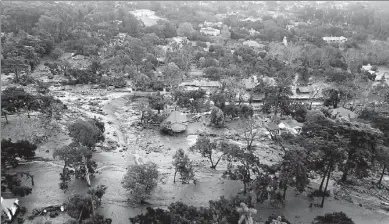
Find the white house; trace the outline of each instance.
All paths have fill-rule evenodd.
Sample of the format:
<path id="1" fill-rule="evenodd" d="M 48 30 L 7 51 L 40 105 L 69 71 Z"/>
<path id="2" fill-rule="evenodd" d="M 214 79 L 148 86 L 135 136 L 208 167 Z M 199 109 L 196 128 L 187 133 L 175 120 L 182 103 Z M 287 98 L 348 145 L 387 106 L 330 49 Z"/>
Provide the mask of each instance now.
<path id="1" fill-rule="evenodd" d="M 376 72 L 372 70 L 372 67 L 369 63 L 368 65 L 362 66 L 361 70 L 364 71 L 369 72 L 371 74 L 375 74 Z"/>
<path id="2" fill-rule="evenodd" d="M 207 28 L 202 28 L 200 29 L 200 33 L 202 33 L 206 35 L 212 36 L 216 36 L 220 35 L 220 30 L 218 29 L 213 28 L 209 27 L 205 27 Z"/>
<path id="3" fill-rule="evenodd" d="M 259 43 L 253 40 L 246 40 L 248 41 L 244 41 L 243 44 L 244 45 L 246 45 L 250 47 L 257 48 L 263 48 L 266 46 L 264 45 Z"/>
<path id="4" fill-rule="evenodd" d="M 303 124 L 296 121 L 296 120 L 291 119 L 289 120 L 285 120 L 281 121 L 279 125 L 278 126 L 281 132 L 284 131 L 294 134 L 299 134 L 301 131 Z"/>
<path id="5" fill-rule="evenodd" d="M 324 37 L 322 38 L 325 42 L 330 43 L 343 43 L 347 42 L 347 38 L 343 37 L 345 36 L 338 37 L 334 37 L 330 36 L 332 37 Z"/>

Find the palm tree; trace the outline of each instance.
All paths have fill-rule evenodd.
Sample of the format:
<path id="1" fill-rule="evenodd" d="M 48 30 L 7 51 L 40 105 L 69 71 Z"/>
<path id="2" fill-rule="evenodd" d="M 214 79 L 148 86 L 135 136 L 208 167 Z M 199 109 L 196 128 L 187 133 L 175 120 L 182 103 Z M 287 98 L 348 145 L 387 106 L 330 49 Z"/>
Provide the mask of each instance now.
<path id="1" fill-rule="evenodd" d="M 252 219 L 252 214 L 256 214 L 257 212 L 257 210 L 252 208 L 248 208 L 248 206 L 244 203 L 243 202 L 239 205 L 242 207 L 237 208 L 237 210 L 240 214 L 240 218 L 238 222 L 238 224 L 254 224 L 253 217 Z"/>

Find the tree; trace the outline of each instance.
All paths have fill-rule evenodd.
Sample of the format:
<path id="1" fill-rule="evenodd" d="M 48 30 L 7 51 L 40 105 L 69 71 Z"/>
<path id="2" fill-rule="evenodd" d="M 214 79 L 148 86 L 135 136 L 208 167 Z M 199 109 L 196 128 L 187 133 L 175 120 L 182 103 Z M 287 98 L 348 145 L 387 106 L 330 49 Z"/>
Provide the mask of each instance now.
<path id="1" fill-rule="evenodd" d="M 137 203 L 144 203 L 146 199 L 150 197 L 151 192 L 157 187 L 159 175 L 159 171 L 157 169 L 157 164 L 150 162 L 145 164 L 132 165 L 127 168 L 127 172 L 124 177 L 122 185 L 126 190 L 130 192 L 132 196 L 130 199 Z"/>
<path id="2" fill-rule="evenodd" d="M 102 131 L 96 125 L 94 121 L 88 121 L 78 120 L 72 124 L 68 127 L 70 137 L 72 137 L 74 142 L 87 147 L 91 149 L 92 148 L 100 141 L 104 141 L 104 136 Z"/>
<path id="3" fill-rule="evenodd" d="M 189 158 L 182 149 L 178 149 L 174 156 L 173 157 L 173 165 L 175 168 L 174 181 L 175 183 L 175 179 L 177 172 L 180 173 L 182 183 L 189 183 L 190 180 L 193 180 L 195 184 L 196 183 L 194 177 L 195 176 L 192 163 Z"/>
<path id="4" fill-rule="evenodd" d="M 181 202 L 176 202 L 169 205 L 167 211 L 159 208 L 155 209 L 147 206 L 146 213 L 138 215 L 132 218 L 130 218 L 130 222 L 135 224 L 136 223 L 144 224 L 149 223 L 159 223 L 163 224 L 178 223 L 196 223 L 211 224 L 218 223 L 222 224 L 231 223 L 238 223 L 240 216 L 239 212 L 237 211 L 237 207 L 239 207 L 241 202 L 246 202 L 245 198 L 242 198 L 237 196 L 230 199 L 226 199 L 222 197 L 218 200 L 213 201 L 209 201 L 209 207 L 199 207 L 189 206 Z"/>
<path id="5" fill-rule="evenodd" d="M 64 51 L 60 48 L 55 48 L 51 53 L 52 57 L 56 60 L 60 58 L 64 53 Z"/>
<path id="6" fill-rule="evenodd" d="M 380 147 L 378 150 L 377 155 L 377 159 L 379 163 L 383 166 L 380 177 L 377 183 L 378 185 L 382 185 L 381 184 L 385 171 L 387 168 L 389 164 L 389 148 L 387 147 Z"/>
<path id="7" fill-rule="evenodd" d="M 35 97 L 26 92 L 25 92 L 23 88 L 11 87 L 9 87 L 3 91 L 1 95 L 1 100 L 2 108 L 8 111 L 8 112 L 13 113 L 17 112 L 22 109 L 28 109 L 34 104 L 35 98 Z"/>
<path id="8" fill-rule="evenodd" d="M 37 146 L 25 140 L 18 141 L 13 143 L 11 139 L 3 139 L 1 142 L 1 192 L 7 192 L 7 188 L 14 195 L 22 197 L 29 195 L 32 191 L 32 187 L 34 186 L 34 176 L 26 172 L 18 172 L 10 173 L 9 170 L 10 167 L 14 168 L 18 166 L 20 159 L 30 160 L 35 157 L 35 151 L 37 148 Z M 31 181 L 31 187 L 27 185 L 21 184 L 23 183 L 19 177 L 28 177 Z"/>
<path id="9" fill-rule="evenodd" d="M 170 87 L 170 89 L 172 89 L 182 81 L 183 77 L 182 71 L 180 69 L 174 62 L 170 62 L 168 65 L 163 68 L 164 79 Z"/>
<path id="10" fill-rule="evenodd" d="M 151 108 L 157 110 L 158 110 L 158 114 L 160 114 L 160 111 L 163 110 L 167 102 L 166 101 L 163 96 L 162 94 L 161 96 L 159 92 L 157 95 L 153 95 L 149 96 L 149 103 Z"/>
<path id="11" fill-rule="evenodd" d="M 254 224 L 254 222 L 252 218 L 252 215 L 257 213 L 257 210 L 252 208 L 249 208 L 246 204 L 242 202 L 239 208 L 237 208 L 237 210 L 240 214 L 241 215 L 239 220 L 238 223 L 239 224 Z"/>
<path id="12" fill-rule="evenodd" d="M 304 151 L 294 150 L 290 150 L 285 153 L 283 160 L 281 164 L 280 181 L 280 187 L 283 191 L 283 198 L 285 201 L 286 192 L 289 185 L 295 186 L 297 190 L 301 193 L 305 190 L 305 187 L 309 184 L 308 173 L 309 171 L 307 165 L 307 157 Z"/>
<path id="13" fill-rule="evenodd" d="M 192 26 L 191 23 L 187 22 L 185 22 L 180 24 L 177 30 L 177 34 L 181 36 L 190 37 L 195 33 L 195 31 Z"/>
<path id="14" fill-rule="evenodd" d="M 239 111 L 240 116 L 241 116 L 245 119 L 247 119 L 253 117 L 254 113 L 253 107 L 250 105 L 244 104 L 240 106 Z"/>
<path id="15" fill-rule="evenodd" d="M 220 155 L 218 159 L 217 159 L 215 163 L 212 157 L 214 154 L 214 152 L 217 148 L 218 147 L 216 142 L 211 142 L 210 138 L 206 136 L 200 136 L 197 140 L 195 144 L 196 145 L 191 146 L 190 149 L 192 152 L 195 151 L 199 152 L 203 157 L 208 159 L 211 163 L 211 167 L 212 169 L 216 169 L 217 166 L 223 156 L 224 155 Z"/>
<path id="16" fill-rule="evenodd" d="M 323 207 L 327 189 L 329 179 L 332 173 L 336 167 L 341 165 L 345 158 L 345 147 L 344 142 L 345 140 L 334 131 L 335 127 L 335 123 L 329 119 L 325 118 L 323 114 L 319 113 L 314 114 L 309 113 L 302 129 L 302 135 L 306 140 L 300 141 L 301 145 L 306 148 L 310 156 L 309 160 L 314 170 L 323 171 L 323 178 L 320 185 L 319 190 L 320 194 L 322 194 L 322 198 L 321 207 Z M 327 180 L 325 187 L 323 192 L 323 185 L 326 178 Z"/>
<path id="17" fill-rule="evenodd" d="M 212 110 L 211 115 L 211 124 L 215 125 L 215 127 L 224 127 L 224 115 L 223 111 L 219 108 L 218 107 L 214 107 Z"/>
<path id="18" fill-rule="evenodd" d="M 98 185 L 97 187 L 89 189 L 86 195 L 82 195 L 77 193 L 70 196 L 65 204 L 66 204 L 67 212 L 72 218 L 76 219 L 84 224 L 94 223 L 99 224 L 110 223 L 113 221 L 110 219 L 103 219 L 105 218 L 94 211 L 101 206 L 101 200 L 107 188 L 105 185 Z"/>
<path id="19" fill-rule="evenodd" d="M 243 138 L 246 145 L 245 149 L 249 151 L 253 151 L 254 149 L 253 145 L 254 141 L 258 139 L 260 136 L 261 132 L 260 128 L 261 128 L 257 121 L 253 118 L 249 118 L 247 119 L 243 119 L 242 124 L 239 126 L 243 129 L 243 133 L 242 138 Z"/>
<path id="20" fill-rule="evenodd" d="M 27 71 L 29 67 L 25 59 L 19 56 L 15 57 L 11 57 L 3 59 L 2 66 L 4 70 L 6 70 L 11 71 L 15 73 L 15 81 L 18 82 L 19 82 L 19 73 L 22 71 Z"/>
<path id="21" fill-rule="evenodd" d="M 134 82 L 135 87 L 140 90 L 145 91 L 148 86 L 149 86 L 151 82 L 150 78 L 146 75 L 142 73 L 135 75 Z"/>
<path id="22" fill-rule="evenodd" d="M 339 133 L 343 133 L 342 136 L 348 140 L 346 141 L 347 147 L 347 152 L 346 163 L 342 168 L 343 174 L 341 179 L 342 183 L 347 181 L 347 177 L 350 172 L 354 172 L 360 178 L 368 175 L 368 170 L 371 169 L 371 162 L 374 161 L 374 155 L 376 152 L 378 146 L 382 144 L 382 140 L 383 136 L 381 131 L 377 129 L 371 127 L 371 126 L 356 122 L 344 122 L 336 126 L 336 128 Z"/>
<path id="23" fill-rule="evenodd" d="M 68 184 L 71 180 L 71 176 L 75 175 L 76 178 L 81 178 L 86 179 L 90 186 L 89 174 L 95 172 L 97 165 L 92 159 L 91 161 L 92 155 L 91 151 L 85 146 L 80 146 L 76 143 L 72 143 L 68 145 L 54 151 L 53 156 L 54 158 L 58 158 L 64 161 L 64 166 L 62 172 L 60 174 L 60 178 L 61 182 L 59 183 L 60 189 L 66 192 L 68 188 Z"/>
<path id="24" fill-rule="evenodd" d="M 227 102 L 226 94 L 220 91 L 213 93 L 210 98 L 210 100 L 212 100 L 215 106 L 223 110 L 225 106 L 226 100 Z"/>
<path id="25" fill-rule="evenodd" d="M 290 101 L 289 97 L 293 94 L 290 86 L 280 84 L 276 86 L 270 86 L 265 89 L 265 94 L 263 110 L 269 113 L 271 110 L 271 108 L 274 112 L 274 116 L 275 115 L 281 110 L 281 114 L 287 114 L 289 113 L 288 109 L 289 107 Z"/>
<path id="26" fill-rule="evenodd" d="M 223 173 L 223 178 L 229 178 L 235 180 L 241 180 L 244 185 L 244 194 L 246 194 L 249 185 L 251 181 L 251 176 L 252 172 L 256 172 L 259 165 L 259 161 L 257 157 L 253 153 L 252 151 L 240 149 L 238 145 L 222 142 L 221 148 L 224 152 L 229 163 L 227 167 L 229 169 Z M 235 167 L 230 163 L 234 160 L 235 161 L 239 161 L 240 164 Z"/>
<path id="27" fill-rule="evenodd" d="M 318 216 L 313 220 L 312 224 L 354 224 L 354 223 L 351 218 L 348 217 L 345 213 L 341 212 L 335 212 L 331 213 L 327 213 L 323 216 Z"/>

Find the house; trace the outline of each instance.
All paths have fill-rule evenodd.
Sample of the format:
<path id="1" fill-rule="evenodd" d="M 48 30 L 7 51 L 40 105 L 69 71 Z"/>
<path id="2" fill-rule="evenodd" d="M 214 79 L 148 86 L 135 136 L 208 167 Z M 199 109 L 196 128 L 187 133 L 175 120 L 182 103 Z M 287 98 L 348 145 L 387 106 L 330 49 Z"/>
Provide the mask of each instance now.
<path id="1" fill-rule="evenodd" d="M 272 77 L 268 77 L 266 76 L 262 78 L 261 81 L 261 82 L 265 84 L 265 85 L 274 86 L 276 85 L 276 80 Z"/>
<path id="2" fill-rule="evenodd" d="M 246 40 L 248 41 L 244 41 L 243 44 L 244 45 L 255 48 L 263 48 L 266 46 L 262 44 L 260 44 L 257 42 L 253 40 Z"/>
<path id="3" fill-rule="evenodd" d="M 282 120 L 278 125 L 279 128 L 281 132 L 285 131 L 294 134 L 298 134 L 300 133 L 303 126 L 303 123 L 300 123 L 293 119 L 288 119 L 290 120 Z"/>
<path id="4" fill-rule="evenodd" d="M 375 74 L 376 72 L 372 70 L 373 65 L 372 67 L 369 63 L 368 65 L 362 66 L 361 70 L 364 71 L 369 72 L 371 74 Z"/>
<path id="5" fill-rule="evenodd" d="M 249 34 L 252 35 L 258 34 L 261 33 L 257 31 L 252 28 L 249 30 Z"/>
<path id="6" fill-rule="evenodd" d="M 221 83 L 217 81 L 203 81 L 194 80 L 196 81 L 188 82 L 184 82 L 179 85 L 179 87 L 187 91 L 191 91 L 201 89 L 205 90 L 208 96 L 210 94 L 221 87 Z"/>
<path id="7" fill-rule="evenodd" d="M 1 197 L 2 215 L 2 220 L 5 220 L 12 221 L 17 212 L 19 208 L 19 200 L 14 198 L 9 199 L 5 199 L 2 197 Z"/>
<path id="8" fill-rule="evenodd" d="M 221 30 L 210 27 L 205 27 L 207 28 L 202 28 L 200 29 L 200 33 L 211 36 L 218 36 L 220 35 L 220 31 Z"/>
<path id="9" fill-rule="evenodd" d="M 347 38 L 343 37 L 345 36 L 338 37 L 334 37 L 330 36 L 332 37 L 324 37 L 322 38 L 325 42 L 330 43 L 343 43 L 347 42 Z"/>
<path id="10" fill-rule="evenodd" d="M 297 87 L 296 89 L 296 93 L 301 94 L 309 94 L 313 92 L 313 91 L 312 87 L 308 86 L 304 86 L 306 87 Z"/>
<path id="11" fill-rule="evenodd" d="M 187 126 L 187 119 L 186 115 L 180 112 L 175 110 L 169 115 L 161 125 L 163 125 L 169 122 L 171 131 L 177 133 L 183 132 L 186 130 Z"/>
<path id="12" fill-rule="evenodd" d="M 242 81 L 241 81 L 246 90 L 251 90 L 255 88 L 259 83 L 257 78 L 256 76 L 252 76 L 252 77 L 246 79 L 242 79 Z"/>
<path id="13" fill-rule="evenodd" d="M 255 103 L 259 102 L 262 102 L 265 97 L 265 94 L 258 94 L 254 93 L 253 95 L 252 93 L 252 102 L 257 102 Z"/>
<path id="14" fill-rule="evenodd" d="M 84 58 L 84 56 L 82 55 L 76 55 L 78 56 L 73 56 L 72 59 L 75 60 L 83 60 Z"/>
<path id="15" fill-rule="evenodd" d="M 223 24 L 222 22 L 209 22 L 205 21 L 203 27 L 214 27 L 221 28 Z"/>
<path id="16" fill-rule="evenodd" d="M 341 107 L 339 108 L 334 109 L 331 111 L 331 115 L 336 118 L 342 118 L 348 120 L 349 120 L 353 119 L 357 117 L 356 113 L 353 112 L 347 109 Z"/>
<path id="17" fill-rule="evenodd" d="M 130 12 L 136 17 L 149 17 L 154 16 L 155 12 L 148 9 L 138 9 L 140 10 L 135 10 Z"/>

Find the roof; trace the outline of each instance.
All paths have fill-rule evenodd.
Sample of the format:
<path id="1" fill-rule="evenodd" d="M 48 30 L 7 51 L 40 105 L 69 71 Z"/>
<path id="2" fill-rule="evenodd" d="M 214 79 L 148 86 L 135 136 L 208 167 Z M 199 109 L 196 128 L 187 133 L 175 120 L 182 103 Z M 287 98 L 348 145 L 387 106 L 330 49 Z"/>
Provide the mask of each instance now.
<path id="1" fill-rule="evenodd" d="M 257 42 L 253 40 L 248 40 L 244 42 L 243 41 L 243 45 L 246 45 L 252 47 L 262 48 L 266 45 L 260 44 Z"/>
<path id="2" fill-rule="evenodd" d="M 221 86 L 220 82 L 216 81 L 202 81 L 194 80 L 196 81 L 188 82 L 184 82 L 179 85 L 182 86 L 189 86 L 206 87 L 219 87 Z"/>
<path id="3" fill-rule="evenodd" d="M 280 128 L 301 128 L 303 125 L 303 123 L 300 123 L 293 119 L 288 119 L 290 120 L 282 120 L 279 125 Z"/>
<path id="4" fill-rule="evenodd" d="M 333 41 L 340 40 L 346 40 L 348 39 L 343 36 L 339 37 L 323 37 L 323 40 L 335 40 Z"/>
<path id="5" fill-rule="evenodd" d="M 253 82 L 253 79 L 251 78 L 247 78 L 249 79 L 242 79 L 242 81 L 241 81 L 247 90 L 248 89 L 254 89 L 258 84 L 257 82 Z"/>
<path id="6" fill-rule="evenodd" d="M 304 87 L 298 87 L 297 90 L 302 93 L 309 93 L 313 91 L 312 87 L 306 86 Z"/>
<path id="7" fill-rule="evenodd" d="M 349 110 L 342 107 L 338 107 L 340 108 L 333 109 L 331 113 L 334 116 L 346 118 L 355 118 L 357 117 L 356 113 L 353 112 Z"/>
<path id="8" fill-rule="evenodd" d="M 186 124 L 183 123 L 187 122 L 187 118 L 186 115 L 178 111 L 173 111 L 165 120 L 164 122 L 170 122 L 172 123 L 171 127 L 172 131 L 176 132 L 180 132 L 186 129 Z"/>
<path id="9" fill-rule="evenodd" d="M 276 84 L 276 80 L 272 77 L 270 77 L 266 76 L 262 78 L 262 82 L 268 85 L 274 85 Z"/>
<path id="10" fill-rule="evenodd" d="M 266 124 L 267 128 L 269 128 L 271 130 L 275 130 L 279 129 L 279 126 L 272 122 L 270 122 Z"/>

